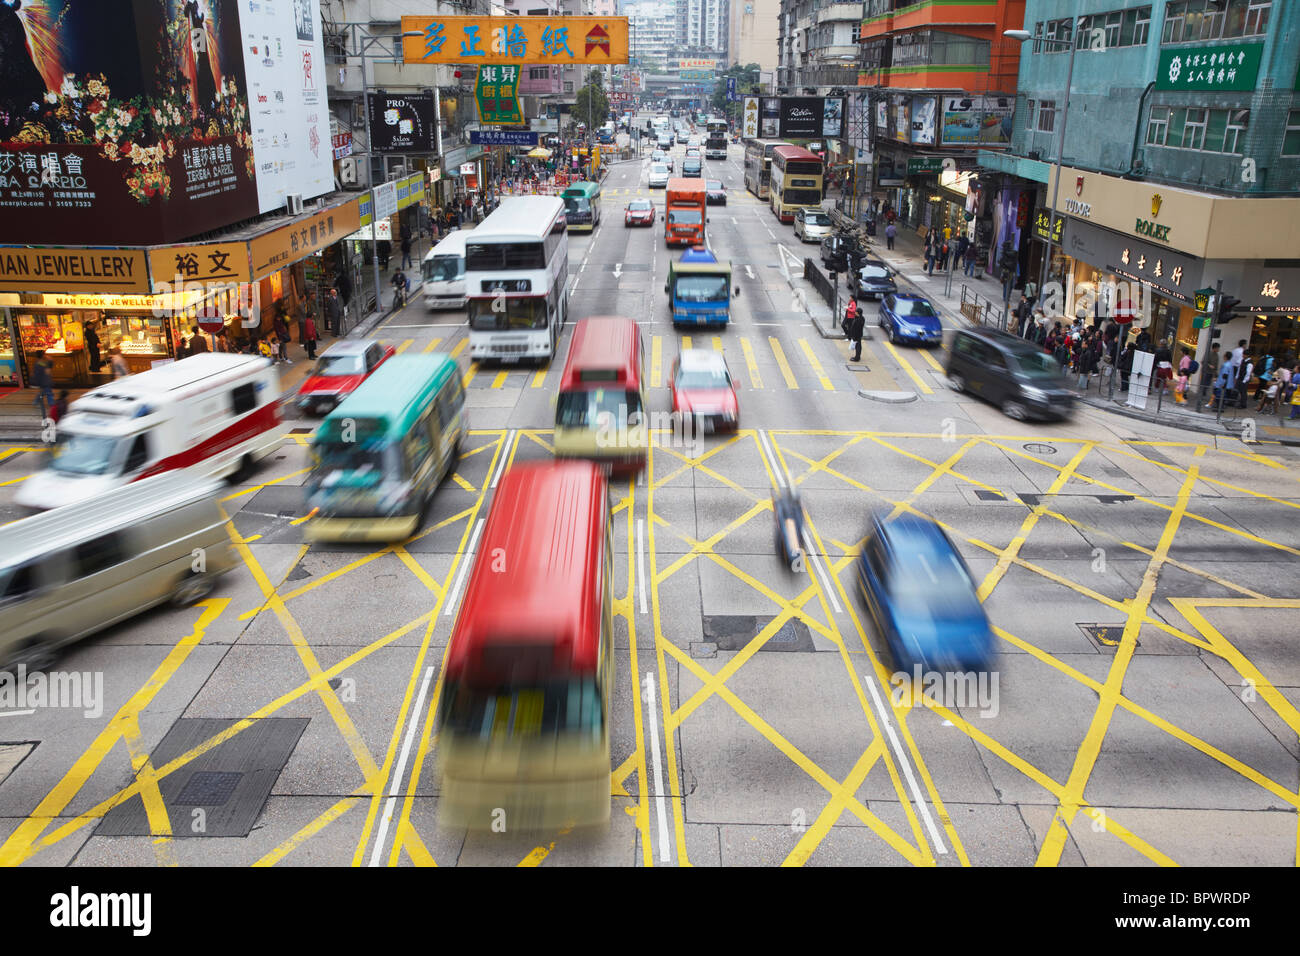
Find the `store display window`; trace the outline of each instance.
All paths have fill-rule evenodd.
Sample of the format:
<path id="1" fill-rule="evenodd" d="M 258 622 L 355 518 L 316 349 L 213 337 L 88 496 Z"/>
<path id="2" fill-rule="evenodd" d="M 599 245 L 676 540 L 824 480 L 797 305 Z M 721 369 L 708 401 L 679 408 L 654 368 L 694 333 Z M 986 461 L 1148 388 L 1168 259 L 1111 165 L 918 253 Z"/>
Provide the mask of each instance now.
<path id="1" fill-rule="evenodd" d="M 0 315 L 0 387 L 9 387 L 18 385 L 17 358 L 11 328 L 6 320 Z"/>
<path id="2" fill-rule="evenodd" d="M 111 348 L 120 348 L 124 355 L 164 355 L 168 353 L 164 320 L 146 315 L 110 315 L 104 317 L 98 328 L 101 350 L 106 354 Z"/>

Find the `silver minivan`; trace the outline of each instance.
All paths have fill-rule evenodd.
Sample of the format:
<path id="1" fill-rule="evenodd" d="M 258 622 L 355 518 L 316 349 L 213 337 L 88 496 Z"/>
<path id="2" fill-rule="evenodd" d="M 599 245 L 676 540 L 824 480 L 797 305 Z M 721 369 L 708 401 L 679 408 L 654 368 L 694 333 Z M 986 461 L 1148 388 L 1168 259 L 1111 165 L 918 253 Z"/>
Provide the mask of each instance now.
<path id="1" fill-rule="evenodd" d="M 234 557 L 217 497 L 224 486 L 217 480 L 177 470 L 126 485 L 90 500 L 59 507 L 0 527 L 0 670 L 23 664 L 30 673 L 50 665 L 61 648 L 168 600 L 181 605 L 195 602 L 210 592 L 217 578 L 233 567 Z"/>

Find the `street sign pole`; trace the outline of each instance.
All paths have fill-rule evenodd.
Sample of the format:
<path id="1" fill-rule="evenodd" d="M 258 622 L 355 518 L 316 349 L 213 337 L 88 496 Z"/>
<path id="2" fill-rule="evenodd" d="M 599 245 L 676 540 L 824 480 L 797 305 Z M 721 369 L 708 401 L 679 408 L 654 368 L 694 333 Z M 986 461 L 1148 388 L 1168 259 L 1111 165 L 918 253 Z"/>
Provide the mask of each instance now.
<path id="1" fill-rule="evenodd" d="M 1206 349 L 1207 358 L 1213 347 L 1214 341 L 1214 334 L 1217 323 L 1219 304 L 1222 300 L 1222 278 L 1217 281 L 1214 299 L 1212 303 L 1208 303 L 1210 319 L 1208 343 Z M 1204 399 L 1204 382 L 1198 383 L 1196 411 L 1201 411 Z M 1200 368 L 1204 368 L 1203 360 Z"/>
<path id="2" fill-rule="evenodd" d="M 366 91 L 365 96 L 364 111 L 367 146 L 370 156 L 368 160 L 369 166 L 368 173 L 371 214 L 372 245 L 371 246 L 373 279 L 376 299 L 376 312 L 380 314 L 383 310 L 379 271 L 377 248 L 378 244 L 377 199 L 375 191 L 373 171 L 375 151 L 371 134 L 370 113 L 370 92 Z"/>

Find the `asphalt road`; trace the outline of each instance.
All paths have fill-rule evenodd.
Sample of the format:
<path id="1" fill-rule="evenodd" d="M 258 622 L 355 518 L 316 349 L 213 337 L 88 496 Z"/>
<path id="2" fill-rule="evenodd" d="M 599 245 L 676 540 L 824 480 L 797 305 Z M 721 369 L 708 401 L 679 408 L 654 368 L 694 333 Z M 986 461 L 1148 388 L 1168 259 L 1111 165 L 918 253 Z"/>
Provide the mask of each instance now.
<path id="1" fill-rule="evenodd" d="M 667 371 L 682 346 L 721 349 L 738 384 L 742 419 L 736 435 L 708 436 L 699 452 L 660 442 L 639 481 L 614 485 L 617 680 L 611 773 L 612 822 L 606 831 L 473 835 L 440 827 L 431 720 L 468 549 L 503 460 L 547 459 L 560 360 L 541 370 L 470 365 L 462 312 L 427 312 L 417 300 L 374 333 L 404 351 L 450 351 L 463 365 L 472 431 L 460 463 L 413 540 L 379 550 L 302 544 L 300 525 L 309 422 L 293 422 L 279 454 L 224 502 L 242 564 L 201 607 L 153 611 L 77 645 L 59 669 L 104 675 L 100 714 L 47 707 L 0 713 L 0 864 L 554 865 L 885 864 L 940 865 L 1297 864 L 1300 662 L 1295 646 L 1300 497 L 1293 450 L 1158 429 L 1086 409 L 1064 424 L 1021 424 L 943 384 L 941 355 L 868 341 L 862 369 L 849 369 L 846 343 L 820 338 L 794 299 L 780 267 L 782 246 L 802 258 L 799 242 L 744 187 L 740 146 L 724 161 L 706 161 L 706 176 L 725 181 L 729 204 L 709 209 L 709 247 L 733 264 L 740 292 L 727 330 L 688 341 L 669 326 L 663 286 L 669 256 L 659 230 L 623 228 L 624 201 L 650 195 L 643 162 L 615 165 L 603 185 L 603 221 L 593 236 L 570 236 L 571 316 L 627 315 L 643 323 L 653 410 L 668 410 Z M 894 665 L 858 595 L 852 561 L 872 508 L 919 511 L 941 521 L 967 560 L 1000 640 L 997 667 L 987 680 L 916 699 L 900 691 Z M 806 574 L 789 574 L 772 552 L 771 486 L 781 472 L 801 487 L 818 551 Z M 12 494 L 40 460 L 35 448 L 0 448 L 0 521 L 13 520 Z M 221 815 L 222 784 L 255 770 L 270 792 Z M 220 760 L 252 719 L 271 729 L 260 742 Z M 858 389 L 914 390 L 911 404 L 875 404 Z"/>

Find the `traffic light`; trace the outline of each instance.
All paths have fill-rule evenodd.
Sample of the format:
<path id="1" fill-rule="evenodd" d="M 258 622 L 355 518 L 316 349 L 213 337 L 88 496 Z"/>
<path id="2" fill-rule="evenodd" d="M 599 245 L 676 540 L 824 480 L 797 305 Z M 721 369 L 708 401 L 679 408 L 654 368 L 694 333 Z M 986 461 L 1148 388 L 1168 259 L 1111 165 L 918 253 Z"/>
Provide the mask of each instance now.
<path id="1" fill-rule="evenodd" d="M 1217 323 L 1221 325 L 1226 324 L 1238 317 L 1235 311 L 1237 307 L 1241 304 L 1241 300 L 1226 293 L 1222 293 L 1219 297 Z"/>
<path id="2" fill-rule="evenodd" d="M 1017 263 L 1018 253 L 1012 241 L 1007 240 L 1002 243 L 998 259 L 998 267 L 1004 282 L 1014 275 Z"/>

